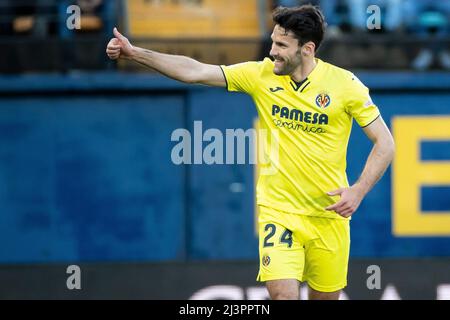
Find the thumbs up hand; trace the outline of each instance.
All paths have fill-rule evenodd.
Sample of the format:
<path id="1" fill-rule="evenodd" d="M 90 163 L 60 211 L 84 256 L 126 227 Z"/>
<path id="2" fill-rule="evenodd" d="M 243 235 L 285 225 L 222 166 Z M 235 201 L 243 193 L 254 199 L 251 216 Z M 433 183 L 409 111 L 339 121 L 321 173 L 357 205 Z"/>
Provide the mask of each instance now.
<path id="1" fill-rule="evenodd" d="M 115 37 L 110 40 L 107 46 L 106 51 L 107 54 L 110 59 L 115 60 L 119 58 L 130 58 L 133 53 L 133 47 L 127 38 L 120 33 L 115 27 L 113 33 Z"/>

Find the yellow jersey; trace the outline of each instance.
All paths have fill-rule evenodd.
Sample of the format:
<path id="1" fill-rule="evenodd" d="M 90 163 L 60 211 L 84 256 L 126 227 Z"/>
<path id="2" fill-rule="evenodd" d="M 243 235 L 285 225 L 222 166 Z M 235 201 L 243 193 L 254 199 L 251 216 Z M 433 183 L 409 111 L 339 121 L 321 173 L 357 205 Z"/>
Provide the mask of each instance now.
<path id="1" fill-rule="evenodd" d="M 348 187 L 346 172 L 346 155 L 353 117 L 361 127 L 365 127 L 377 119 L 380 115 L 378 108 L 371 100 L 368 88 L 361 83 L 357 77 L 348 71 L 317 59 L 315 67 L 305 80 L 300 83 L 294 82 L 290 76 L 278 76 L 273 73 L 274 63 L 268 57 L 262 61 L 245 62 L 229 66 L 221 66 L 226 79 L 228 91 L 245 92 L 253 98 L 258 112 L 260 130 L 266 133 L 257 135 L 262 141 L 266 161 L 262 161 L 256 192 L 257 204 L 292 213 L 333 218 L 344 218 L 333 211 L 328 211 L 324 209 L 339 200 L 339 196 L 328 196 L 327 192 L 343 187 Z"/>

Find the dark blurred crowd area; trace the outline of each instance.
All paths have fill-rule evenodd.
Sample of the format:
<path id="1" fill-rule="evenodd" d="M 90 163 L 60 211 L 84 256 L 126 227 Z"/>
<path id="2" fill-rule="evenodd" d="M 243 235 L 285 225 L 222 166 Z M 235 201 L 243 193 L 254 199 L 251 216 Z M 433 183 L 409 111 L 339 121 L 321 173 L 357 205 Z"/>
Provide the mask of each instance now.
<path id="1" fill-rule="evenodd" d="M 450 36 L 450 0 L 270 0 L 269 10 L 279 6 L 294 6 L 309 3 L 320 6 L 327 20 L 327 30 L 325 39 L 318 56 L 343 67 L 371 69 L 403 69 L 421 71 L 430 70 L 450 70 L 450 56 L 449 52 Z M 1 47 L 0 73 L 49 72 L 66 72 L 80 70 L 97 70 L 114 69 L 119 66 L 105 58 L 104 48 L 111 35 L 112 28 L 116 25 L 126 24 L 126 1 L 116 0 L 0 0 L 0 43 Z M 79 6 L 81 15 L 79 28 L 73 29 L 68 28 L 67 23 L 72 11 L 68 10 L 73 5 Z M 369 18 L 375 12 L 367 9 L 376 4 L 380 10 L 381 23 L 379 27 L 368 28 L 368 19 L 370 23 L 377 22 Z M 265 35 L 261 36 L 261 53 L 259 59 L 269 52 L 270 42 L 270 26 Z"/>
<path id="2" fill-rule="evenodd" d="M 48 71 L 64 72 L 78 70 L 91 70 L 112 68 L 111 63 L 106 60 L 104 54 L 104 49 L 112 29 L 118 22 L 121 1 L 113 0 L 0 0 L 0 41 L 2 56 L 0 63 L 0 73 L 12 73 Z M 78 13 L 79 20 L 75 20 Z M 75 10 L 73 6 L 78 6 Z"/>

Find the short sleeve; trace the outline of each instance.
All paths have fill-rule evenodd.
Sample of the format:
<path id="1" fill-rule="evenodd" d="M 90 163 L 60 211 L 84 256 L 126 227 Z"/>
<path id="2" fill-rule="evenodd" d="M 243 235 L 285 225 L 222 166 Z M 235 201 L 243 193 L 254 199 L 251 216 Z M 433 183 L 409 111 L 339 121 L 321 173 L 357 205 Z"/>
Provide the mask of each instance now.
<path id="1" fill-rule="evenodd" d="M 245 62 L 227 66 L 221 66 L 223 72 L 225 77 L 228 91 L 233 91 L 244 92 L 250 94 L 252 94 L 256 85 L 259 76 L 260 62 L 253 62 Z"/>
<path id="2" fill-rule="evenodd" d="M 351 115 L 361 127 L 366 127 L 374 121 L 380 116 L 380 112 L 377 106 L 373 102 L 370 96 L 368 88 L 355 76 L 351 74 L 350 86 L 346 93 L 348 98 L 346 108 L 347 113 Z"/>

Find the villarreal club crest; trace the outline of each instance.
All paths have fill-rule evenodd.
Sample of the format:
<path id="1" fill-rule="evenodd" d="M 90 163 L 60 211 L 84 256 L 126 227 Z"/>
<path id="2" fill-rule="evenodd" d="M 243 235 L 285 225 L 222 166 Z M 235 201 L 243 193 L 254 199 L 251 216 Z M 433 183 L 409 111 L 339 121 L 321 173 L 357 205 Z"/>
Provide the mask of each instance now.
<path id="1" fill-rule="evenodd" d="M 330 96 L 326 93 L 319 93 L 316 98 L 315 101 L 317 106 L 323 109 L 327 108 L 330 104 L 331 100 Z"/>

